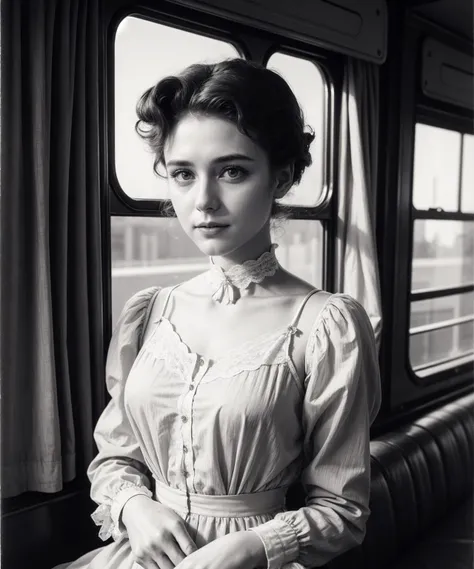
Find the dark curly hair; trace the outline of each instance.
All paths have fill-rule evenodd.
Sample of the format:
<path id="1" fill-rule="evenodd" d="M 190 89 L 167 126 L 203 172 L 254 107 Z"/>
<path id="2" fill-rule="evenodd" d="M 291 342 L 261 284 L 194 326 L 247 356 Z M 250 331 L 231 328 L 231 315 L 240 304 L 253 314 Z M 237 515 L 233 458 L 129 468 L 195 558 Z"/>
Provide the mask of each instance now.
<path id="1" fill-rule="evenodd" d="M 155 155 L 154 170 L 158 174 L 158 166 L 164 162 L 164 147 L 168 137 L 181 117 L 188 113 L 194 113 L 221 117 L 234 123 L 241 132 L 251 138 L 265 150 L 272 168 L 284 167 L 292 164 L 294 168 L 293 184 L 298 184 L 305 168 L 311 164 L 310 145 L 314 138 L 313 130 L 306 131 L 302 111 L 290 87 L 280 75 L 258 64 L 241 59 L 231 59 L 213 64 L 194 64 L 183 70 L 179 75 L 165 77 L 143 94 L 137 105 L 138 120 L 135 127 L 138 134 L 147 141 Z"/>

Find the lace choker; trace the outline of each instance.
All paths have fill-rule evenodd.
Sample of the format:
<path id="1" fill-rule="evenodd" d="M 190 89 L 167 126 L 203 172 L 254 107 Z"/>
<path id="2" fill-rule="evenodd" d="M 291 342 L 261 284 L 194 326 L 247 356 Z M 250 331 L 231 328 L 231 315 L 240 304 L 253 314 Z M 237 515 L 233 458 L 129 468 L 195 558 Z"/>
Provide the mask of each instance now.
<path id="1" fill-rule="evenodd" d="M 216 302 L 227 304 L 235 303 L 237 299 L 237 290 L 248 288 L 251 283 L 261 283 L 266 277 L 274 275 L 280 266 L 274 252 L 278 245 L 273 243 L 270 250 L 265 252 L 257 260 L 249 260 L 240 265 L 235 265 L 226 271 L 213 263 L 212 257 L 210 258 L 211 266 L 209 273 L 209 282 L 213 290 L 212 297 Z"/>

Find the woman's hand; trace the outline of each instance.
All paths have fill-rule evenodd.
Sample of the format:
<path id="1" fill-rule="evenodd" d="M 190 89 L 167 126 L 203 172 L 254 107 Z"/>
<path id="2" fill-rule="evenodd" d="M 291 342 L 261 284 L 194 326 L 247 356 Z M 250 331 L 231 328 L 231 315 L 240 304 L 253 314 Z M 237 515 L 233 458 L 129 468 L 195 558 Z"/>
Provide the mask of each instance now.
<path id="1" fill-rule="evenodd" d="M 258 535 L 251 531 L 239 531 L 217 539 L 194 552 L 177 565 L 175 569 L 253 569 L 262 568 L 267 566 L 267 560 L 263 544 Z"/>
<path id="2" fill-rule="evenodd" d="M 169 508 L 143 495 L 137 495 L 127 501 L 122 511 L 122 521 L 127 530 L 131 548 L 136 561 L 144 569 L 173 569 L 177 566 L 190 554 L 196 550 L 196 546 L 187 532 L 184 522 L 181 517 Z"/>

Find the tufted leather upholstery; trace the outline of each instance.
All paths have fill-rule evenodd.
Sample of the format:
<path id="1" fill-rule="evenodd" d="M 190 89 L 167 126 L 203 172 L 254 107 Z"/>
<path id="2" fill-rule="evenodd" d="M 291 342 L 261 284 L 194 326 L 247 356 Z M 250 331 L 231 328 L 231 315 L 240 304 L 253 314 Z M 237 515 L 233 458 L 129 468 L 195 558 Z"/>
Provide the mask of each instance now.
<path id="1" fill-rule="evenodd" d="M 371 442 L 372 468 L 371 513 L 364 543 L 328 564 L 328 569 L 440 569 L 473 569 L 473 535 L 472 500 L 474 476 L 474 394 L 469 394 L 398 429 L 379 437 Z"/>

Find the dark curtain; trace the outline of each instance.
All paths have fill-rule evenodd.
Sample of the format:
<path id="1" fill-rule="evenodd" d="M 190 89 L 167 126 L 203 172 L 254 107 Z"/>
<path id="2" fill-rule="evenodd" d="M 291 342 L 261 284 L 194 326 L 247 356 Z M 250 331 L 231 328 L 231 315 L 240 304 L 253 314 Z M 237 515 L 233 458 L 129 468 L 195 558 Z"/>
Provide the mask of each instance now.
<path id="1" fill-rule="evenodd" d="M 55 492 L 63 489 L 63 483 L 82 475 L 94 454 L 93 428 L 102 404 L 103 374 L 99 132 L 99 2 L 95 0 L 2 0 L 1 155 L 1 326 L 2 451 L 1 476 L 3 498 L 27 491 Z"/>

